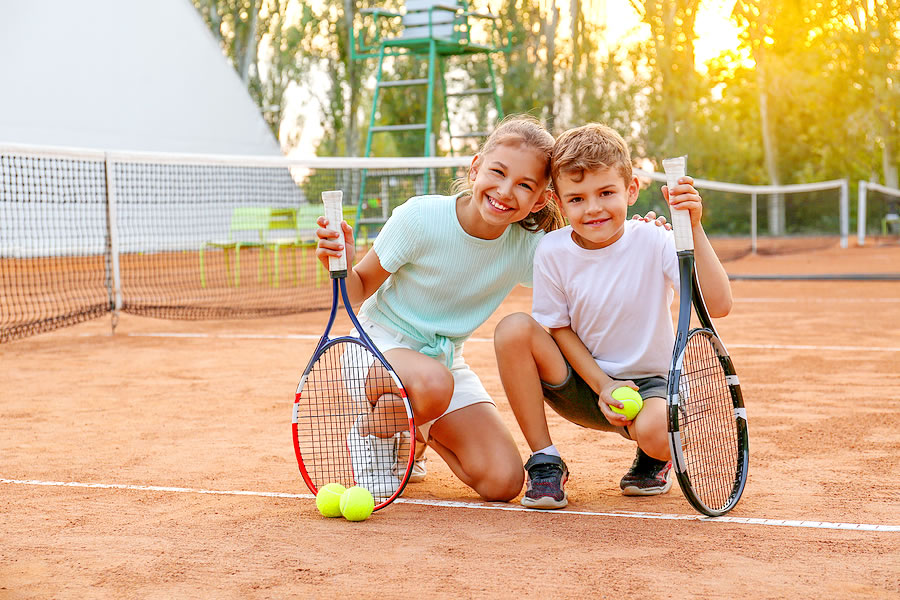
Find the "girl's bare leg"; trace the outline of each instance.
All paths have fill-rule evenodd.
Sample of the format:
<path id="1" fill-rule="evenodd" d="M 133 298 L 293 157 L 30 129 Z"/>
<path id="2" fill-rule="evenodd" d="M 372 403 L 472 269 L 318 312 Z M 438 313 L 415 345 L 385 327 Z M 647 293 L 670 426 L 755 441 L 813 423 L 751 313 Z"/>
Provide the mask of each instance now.
<path id="1" fill-rule="evenodd" d="M 510 501 L 520 493 L 524 482 L 524 473 L 521 457 L 510 433 L 493 404 L 482 402 L 452 412 L 442 417 L 431 427 L 429 444 L 445 461 L 460 480 L 473 489 L 486 501 Z"/>
<path id="2" fill-rule="evenodd" d="M 399 348 L 386 352 L 385 356 L 403 383 L 412 409 L 416 423 L 425 423 L 438 417 L 447 409 L 454 390 L 453 378 L 448 369 L 441 363 L 436 360 L 409 349 Z M 373 408 L 373 414 L 359 425 L 359 435 L 374 435 L 381 438 L 389 438 L 399 431 L 406 428 L 407 420 L 402 400 L 396 394 L 397 390 L 383 368 L 373 366 L 367 378 L 366 395 Z"/>

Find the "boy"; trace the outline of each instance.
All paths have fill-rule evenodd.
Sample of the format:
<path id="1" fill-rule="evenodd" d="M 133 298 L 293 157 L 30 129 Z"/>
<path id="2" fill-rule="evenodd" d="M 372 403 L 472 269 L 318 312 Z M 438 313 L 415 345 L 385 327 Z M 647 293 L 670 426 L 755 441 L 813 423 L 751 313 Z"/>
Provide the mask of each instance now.
<path id="1" fill-rule="evenodd" d="M 551 440 L 542 402 L 546 401 L 562 417 L 584 427 L 615 432 L 638 443 L 637 458 L 619 484 L 625 495 L 653 495 L 667 492 L 671 486 L 666 413 L 666 378 L 675 338 L 670 310 L 679 276 L 673 234 L 660 227 L 644 227 L 626 219 L 627 210 L 638 198 L 639 184 L 632 171 L 630 153 L 623 138 L 607 126 L 592 123 L 563 133 L 555 143 L 550 171 L 559 204 L 570 225 L 545 235 L 536 251 L 534 263 L 533 317 L 514 313 L 499 323 L 494 336 L 501 379 L 519 425 L 533 453 L 525 465 L 529 480 L 522 504 L 530 508 L 557 509 L 568 505 L 564 487 L 569 471 Z M 691 211 L 697 274 L 711 315 L 718 318 L 730 312 L 732 300 L 728 276 L 717 258 L 700 223 L 702 208 L 700 195 L 685 176 L 673 190 L 662 189 L 672 209 Z M 623 385 L 640 392 L 645 405 L 632 422 L 609 408 L 622 406 L 610 393 Z"/>

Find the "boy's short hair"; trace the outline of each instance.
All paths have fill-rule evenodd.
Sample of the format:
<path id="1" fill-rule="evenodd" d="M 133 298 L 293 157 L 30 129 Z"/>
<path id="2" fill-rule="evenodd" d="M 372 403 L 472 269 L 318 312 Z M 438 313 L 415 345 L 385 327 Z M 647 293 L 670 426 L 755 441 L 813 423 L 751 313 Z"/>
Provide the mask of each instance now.
<path id="1" fill-rule="evenodd" d="M 559 191 L 558 178 L 561 173 L 581 175 L 574 180 L 579 181 L 585 172 L 603 168 L 614 168 L 627 184 L 631 182 L 633 176 L 632 165 L 629 148 L 623 137 L 613 129 L 605 125 L 597 123 L 590 124 L 568 130 L 558 137 L 553 148 L 551 163 L 551 177 L 554 189 Z"/>

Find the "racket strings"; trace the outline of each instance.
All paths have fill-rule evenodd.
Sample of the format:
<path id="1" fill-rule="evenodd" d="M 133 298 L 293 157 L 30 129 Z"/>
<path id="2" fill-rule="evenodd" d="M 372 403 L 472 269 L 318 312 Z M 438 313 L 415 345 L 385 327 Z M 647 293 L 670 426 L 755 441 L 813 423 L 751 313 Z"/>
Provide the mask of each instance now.
<path id="1" fill-rule="evenodd" d="M 679 394 L 681 415 L 682 447 L 687 472 L 695 492 L 700 500 L 710 508 L 723 508 L 729 503 L 734 491 L 739 462 L 738 434 L 731 391 L 719 355 L 710 339 L 705 334 L 696 334 L 691 336 L 685 349 L 679 385 Z"/>
<path id="2" fill-rule="evenodd" d="M 389 497 L 394 493 L 407 469 L 411 452 L 409 441 L 410 429 L 402 392 L 383 363 L 365 347 L 353 341 L 342 341 L 332 345 L 319 356 L 307 373 L 297 404 L 297 441 L 303 466 L 316 489 L 334 481 L 345 486 L 361 485 L 378 497 Z"/>

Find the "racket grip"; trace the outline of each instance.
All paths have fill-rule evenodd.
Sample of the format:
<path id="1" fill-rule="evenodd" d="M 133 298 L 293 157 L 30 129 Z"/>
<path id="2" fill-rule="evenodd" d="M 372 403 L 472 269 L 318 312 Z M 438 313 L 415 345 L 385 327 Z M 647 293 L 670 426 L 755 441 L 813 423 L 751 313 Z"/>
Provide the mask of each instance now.
<path id="1" fill-rule="evenodd" d="M 677 251 L 694 250 L 690 215 L 689 210 L 675 209 L 670 206 L 670 213 Z M 678 179 L 686 174 L 686 156 L 664 159 L 662 163 L 666 176 L 669 193 L 671 198 L 673 188 L 678 185 Z"/>
<path id="2" fill-rule="evenodd" d="M 323 191 L 321 196 L 325 207 L 325 216 L 328 221 L 327 229 L 339 233 L 343 240 L 343 232 L 341 228 L 341 223 L 343 219 L 342 198 L 342 190 L 334 191 Z M 329 257 L 329 268 L 332 278 L 346 277 L 347 272 L 346 249 L 346 245 L 342 257 Z"/>

